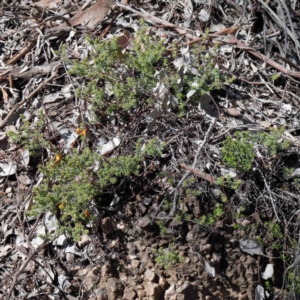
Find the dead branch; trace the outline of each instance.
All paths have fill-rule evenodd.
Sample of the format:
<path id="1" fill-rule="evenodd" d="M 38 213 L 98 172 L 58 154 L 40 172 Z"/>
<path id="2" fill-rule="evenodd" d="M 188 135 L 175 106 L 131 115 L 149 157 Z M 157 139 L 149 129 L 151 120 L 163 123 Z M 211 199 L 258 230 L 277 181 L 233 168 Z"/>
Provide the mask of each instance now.
<path id="1" fill-rule="evenodd" d="M 33 97 L 44 87 L 54 78 L 57 76 L 57 68 L 56 68 L 52 71 L 52 75 L 49 78 L 45 80 L 30 94 L 26 97 L 20 102 L 13 107 L 4 120 L 0 122 L 0 129 L 4 128 L 6 125 L 6 124 L 11 117 L 17 109 L 28 101 Z"/>

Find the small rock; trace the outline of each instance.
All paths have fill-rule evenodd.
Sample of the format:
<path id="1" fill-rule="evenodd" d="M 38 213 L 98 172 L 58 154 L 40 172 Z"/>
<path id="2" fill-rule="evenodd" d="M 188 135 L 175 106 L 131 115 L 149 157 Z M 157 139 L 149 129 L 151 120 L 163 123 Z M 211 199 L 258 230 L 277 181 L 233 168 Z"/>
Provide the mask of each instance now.
<path id="1" fill-rule="evenodd" d="M 153 300 L 158 300 L 162 299 L 163 295 L 163 291 L 161 287 L 156 283 L 153 283 L 148 281 L 144 281 L 144 283 L 143 283 L 147 296 L 152 297 Z"/>
<path id="2" fill-rule="evenodd" d="M 22 183 L 20 183 L 19 186 L 19 190 L 24 191 L 26 191 L 30 189 L 25 185 Z"/>
<path id="3" fill-rule="evenodd" d="M 95 293 L 96 297 L 97 300 L 108 300 L 108 297 L 105 291 L 101 289 L 97 289 L 94 293 Z"/>
<path id="4" fill-rule="evenodd" d="M 142 227 L 140 228 L 145 229 L 149 227 L 150 227 L 151 223 L 151 218 L 150 220 L 149 216 L 145 216 L 141 218 L 137 221 L 137 226 Z"/>
<path id="5" fill-rule="evenodd" d="M 109 234 L 114 232 L 114 223 L 111 218 L 112 217 L 106 217 L 108 218 L 104 218 L 101 223 L 102 230 L 106 233 Z"/>
<path id="6" fill-rule="evenodd" d="M 91 239 L 89 235 L 85 234 L 83 235 L 82 236 L 80 241 L 78 241 L 78 246 L 82 248 L 83 247 L 87 245 L 91 242 Z"/>
<path id="7" fill-rule="evenodd" d="M 146 296 L 146 291 L 144 290 L 138 290 L 137 292 L 139 299 L 140 299 Z"/>
<path id="8" fill-rule="evenodd" d="M 108 278 L 107 282 L 107 286 L 112 293 L 116 296 L 117 296 L 121 297 L 123 294 L 123 290 L 124 290 L 123 286 L 120 281 L 116 278 Z"/>
<path id="9" fill-rule="evenodd" d="M 110 263 L 108 263 L 104 264 L 101 268 L 101 273 L 102 277 L 104 277 L 108 275 L 111 271 L 111 267 Z"/>
<path id="10" fill-rule="evenodd" d="M 135 298 L 136 296 L 136 291 L 134 289 L 130 288 L 126 287 L 128 288 L 125 288 L 123 298 L 127 300 L 131 300 Z"/>
<path id="11" fill-rule="evenodd" d="M 68 253 L 70 252 L 66 253 L 66 258 L 67 262 L 72 263 L 74 263 L 75 255 L 72 253 Z"/>
<path id="12" fill-rule="evenodd" d="M 192 285 L 188 282 L 184 282 L 184 283 L 176 288 L 176 292 L 188 296 L 188 293 L 189 295 L 192 289 Z"/>
<path id="13" fill-rule="evenodd" d="M 164 277 L 159 277 L 159 281 L 158 284 L 165 290 L 169 287 L 169 283 L 167 281 Z"/>
<path id="14" fill-rule="evenodd" d="M 143 251 L 146 249 L 146 246 L 141 244 L 141 241 L 135 241 L 134 244 L 138 249 L 138 250 L 142 252 Z"/>
<path id="15" fill-rule="evenodd" d="M 88 272 L 92 271 L 92 266 L 90 265 L 85 268 L 78 271 L 78 276 L 81 277 L 85 276 Z"/>
<path id="16" fill-rule="evenodd" d="M 32 181 L 28 178 L 29 177 L 25 175 L 22 175 L 18 176 L 18 180 L 23 184 L 26 185 L 30 185 Z"/>
<path id="17" fill-rule="evenodd" d="M 158 219 L 160 220 L 164 219 L 168 217 L 168 214 L 164 211 L 160 211 L 158 215 L 157 216 Z"/>
<path id="18" fill-rule="evenodd" d="M 131 263 L 131 265 L 133 269 L 137 269 L 139 267 L 140 263 L 140 261 L 136 259 L 134 259 Z"/>
<path id="19" fill-rule="evenodd" d="M 100 280 L 100 273 L 99 275 L 100 268 L 99 266 L 95 266 L 90 272 L 86 274 L 84 279 L 82 283 L 88 291 L 92 290 L 98 283 Z"/>
<path id="20" fill-rule="evenodd" d="M 189 241 L 193 241 L 194 239 L 194 235 L 192 231 L 189 231 L 186 238 L 188 242 Z"/>
<path id="21" fill-rule="evenodd" d="M 7 193 L 5 194 L 8 194 L 12 192 L 12 188 L 11 187 L 7 187 L 9 188 L 6 188 L 5 192 Z"/>
<path id="22" fill-rule="evenodd" d="M 195 264 L 199 262 L 199 256 L 198 255 L 194 255 L 192 258 L 192 262 Z"/>
<path id="23" fill-rule="evenodd" d="M 150 269 L 147 269 L 145 273 L 145 278 L 149 280 L 150 282 L 154 282 L 156 278 L 156 274 Z"/>
<path id="24" fill-rule="evenodd" d="M 13 194 L 14 193 L 8 193 L 7 196 L 8 198 L 12 198 Z"/>
<path id="25" fill-rule="evenodd" d="M 125 282 L 128 281 L 128 277 L 126 273 L 121 272 L 120 274 L 119 272 L 119 278 L 121 282 Z"/>
<path id="26" fill-rule="evenodd" d="M 136 256 L 138 255 L 128 255 L 129 259 L 132 260 L 139 258 Z"/>
<path id="27" fill-rule="evenodd" d="M 175 285 L 174 284 L 172 285 L 166 290 L 165 295 L 165 299 L 167 300 L 172 299 L 170 298 L 176 294 L 175 287 Z"/>
<path id="28" fill-rule="evenodd" d="M 212 249 L 212 245 L 211 244 L 208 244 L 201 246 L 200 251 L 201 255 L 206 256 L 204 255 L 210 254 Z"/>

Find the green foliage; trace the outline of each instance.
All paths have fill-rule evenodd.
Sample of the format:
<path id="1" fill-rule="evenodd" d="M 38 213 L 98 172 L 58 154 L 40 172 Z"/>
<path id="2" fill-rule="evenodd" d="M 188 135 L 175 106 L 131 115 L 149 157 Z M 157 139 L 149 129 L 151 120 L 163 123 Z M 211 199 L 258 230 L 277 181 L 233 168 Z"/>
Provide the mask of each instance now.
<path id="1" fill-rule="evenodd" d="M 262 146 L 266 149 L 268 150 L 271 155 L 274 155 L 281 151 L 286 150 L 290 147 L 290 142 L 282 139 L 282 135 L 284 132 L 285 128 L 283 127 L 279 129 L 273 128 L 272 128 L 269 133 L 264 132 L 250 135 L 250 139 L 252 142 Z"/>
<path id="2" fill-rule="evenodd" d="M 163 211 L 167 212 L 168 211 L 172 208 L 173 205 L 171 201 L 165 200 L 162 206 Z"/>
<path id="3" fill-rule="evenodd" d="M 137 35 L 132 44 L 133 48 L 131 52 L 122 53 L 118 43 L 118 38 L 116 37 L 109 41 L 103 41 L 87 38 L 89 43 L 93 50 L 89 59 L 87 58 L 80 62 L 74 64 L 70 71 L 71 74 L 76 74 L 81 77 L 86 77 L 91 80 L 85 90 L 81 93 L 82 97 L 88 97 L 91 101 L 94 110 L 101 109 L 106 109 L 110 112 L 120 109 L 129 110 L 136 107 L 144 102 L 150 96 L 157 81 L 154 75 L 157 65 L 162 64 L 162 60 L 165 49 L 163 41 L 159 41 L 156 37 L 150 37 L 146 32 L 147 27 L 143 26 L 141 30 Z M 109 100 L 107 90 L 113 96 L 113 100 Z M 91 59 L 95 62 L 93 65 L 88 64 Z"/>
<path id="4" fill-rule="evenodd" d="M 279 79 L 281 75 L 279 74 L 281 73 L 275 73 L 271 75 L 270 78 L 273 82 L 274 81 L 278 79 L 278 77 Z"/>
<path id="5" fill-rule="evenodd" d="M 284 173 L 283 175 L 285 179 L 288 179 L 292 174 L 294 170 L 294 168 L 287 168 L 287 167 L 283 169 Z"/>
<path id="6" fill-rule="evenodd" d="M 219 45 L 215 44 L 213 49 L 208 49 L 205 47 L 202 48 L 196 47 L 193 50 L 193 54 L 192 59 L 194 60 L 193 63 L 197 67 L 197 71 L 199 72 L 200 76 L 190 77 L 185 75 L 185 80 L 187 84 L 188 89 L 193 89 L 197 92 L 195 96 L 201 95 L 205 95 L 211 91 L 220 89 L 224 83 L 230 83 L 235 79 L 222 74 L 217 66 L 216 62 L 216 58 L 218 55 L 218 46 Z"/>
<path id="7" fill-rule="evenodd" d="M 254 147 L 256 145 L 261 147 L 266 150 L 268 155 L 274 155 L 281 151 L 286 150 L 290 147 L 290 141 L 281 141 L 284 128 L 279 129 L 271 129 L 269 133 L 264 132 L 262 133 L 237 132 L 236 132 L 234 137 L 228 135 L 223 144 L 222 152 L 223 158 L 225 163 L 239 171 L 249 171 L 251 168 L 255 158 L 255 154 Z"/>
<path id="8" fill-rule="evenodd" d="M 269 232 L 274 240 L 280 239 L 284 237 L 282 230 L 280 226 L 277 222 L 273 221 L 275 222 L 266 222 L 265 225 L 268 228 Z"/>
<path id="9" fill-rule="evenodd" d="M 232 178 L 230 175 L 225 175 L 227 176 L 222 176 L 218 178 L 217 177 L 216 184 L 218 185 L 235 190 L 237 190 L 242 184 L 242 180 Z"/>
<path id="10" fill-rule="evenodd" d="M 229 78 L 221 73 L 217 66 L 217 50 L 216 46 L 212 51 L 200 50 L 196 46 L 190 55 L 191 63 L 186 67 L 183 86 L 179 87 L 178 82 L 179 76 L 172 63 L 176 59 L 181 55 L 174 43 L 172 54 L 169 56 L 162 40 L 154 34 L 149 34 L 143 21 L 140 29 L 124 54 L 118 44 L 118 38 L 116 37 L 108 41 L 104 41 L 87 37 L 87 41 L 92 49 L 90 53 L 90 57 L 79 62 L 73 63 L 69 73 L 88 78 L 89 84 L 79 92 L 82 98 L 89 100 L 96 117 L 98 111 L 104 111 L 108 113 L 119 110 L 125 110 L 129 111 L 142 105 L 155 102 L 158 96 L 153 91 L 159 81 L 164 84 L 165 90 L 169 90 L 178 100 L 178 106 L 179 112 L 183 112 L 184 104 L 184 94 L 192 89 L 196 91 L 195 96 L 206 94 L 213 90 L 218 89 L 226 82 L 230 82 Z M 161 79 L 154 75 L 163 70 L 166 75 Z M 62 51 L 62 56 L 65 56 L 64 51 Z M 93 60 L 93 64 L 89 63 Z"/>
<path id="11" fill-rule="evenodd" d="M 46 124 L 45 118 L 41 110 L 38 115 L 38 119 L 32 126 L 29 121 L 25 119 L 24 115 L 21 115 L 21 120 L 22 124 L 20 128 L 20 132 L 18 133 L 12 131 L 8 131 L 7 133 L 12 142 L 24 145 L 29 152 L 31 156 L 40 156 L 45 148 L 50 148 L 50 143 L 45 137 L 43 133 L 45 130 Z"/>
<path id="12" fill-rule="evenodd" d="M 179 256 L 178 252 L 174 250 L 165 249 L 161 247 L 157 250 L 153 250 L 153 251 L 156 256 L 155 260 L 158 264 L 162 265 L 164 269 L 167 269 L 174 265 L 174 264 L 182 262 L 184 259 L 183 257 Z"/>
<path id="13" fill-rule="evenodd" d="M 231 167 L 237 170 L 247 171 L 251 168 L 254 161 L 255 155 L 253 144 L 248 142 L 249 134 L 247 131 L 242 133 L 236 132 L 234 138 L 228 135 L 223 145 L 222 152 L 223 158 L 225 162 Z"/>
<path id="14" fill-rule="evenodd" d="M 81 152 L 77 152 L 66 156 L 59 161 L 53 160 L 48 161 L 45 166 L 39 166 L 40 170 L 44 177 L 42 184 L 34 189 L 34 199 L 35 203 L 30 213 L 32 215 L 36 215 L 40 212 L 50 211 L 54 213 L 60 212 L 62 225 L 60 231 L 72 236 L 76 240 L 80 239 L 81 234 L 85 232 L 84 225 L 93 219 L 90 210 L 91 201 L 97 197 L 101 196 L 102 190 L 111 185 L 116 184 L 119 178 L 124 176 L 137 175 L 145 155 L 160 155 L 162 148 L 158 141 L 152 141 L 142 149 L 139 144 L 135 153 L 130 155 L 115 157 L 105 160 L 101 156 L 87 148 Z"/>
<path id="15" fill-rule="evenodd" d="M 160 229 L 160 233 L 162 234 L 166 234 L 167 233 L 167 229 L 166 224 L 165 222 L 160 220 L 161 221 L 157 221 L 157 225 L 158 225 Z"/>
<path id="16" fill-rule="evenodd" d="M 290 293 L 295 293 L 299 295 L 300 293 L 300 275 L 295 272 L 297 271 L 293 270 L 288 273 L 288 281 L 289 281 L 288 285 L 288 289 Z"/>
<path id="17" fill-rule="evenodd" d="M 212 213 L 207 215 L 203 215 L 198 222 L 201 225 L 207 227 L 212 227 L 221 217 L 225 215 L 223 204 L 217 203 Z"/>

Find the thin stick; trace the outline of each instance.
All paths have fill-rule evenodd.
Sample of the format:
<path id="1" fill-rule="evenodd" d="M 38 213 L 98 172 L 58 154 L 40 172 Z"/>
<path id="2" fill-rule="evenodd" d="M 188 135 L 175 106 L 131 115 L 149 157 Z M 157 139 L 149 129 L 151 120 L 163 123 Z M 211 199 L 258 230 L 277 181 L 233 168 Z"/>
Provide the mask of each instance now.
<path id="1" fill-rule="evenodd" d="M 26 238 L 27 244 L 30 250 L 30 252 L 27 258 L 21 266 L 20 268 L 15 274 L 13 278 L 13 281 L 9 290 L 6 297 L 6 300 L 8 300 L 12 299 L 11 296 L 12 293 L 17 283 L 17 280 L 20 275 L 22 272 L 26 267 L 31 260 L 34 255 L 39 251 L 33 247 L 30 242 L 30 240 L 39 222 L 40 218 L 42 214 L 40 213 L 35 222 L 29 234 Z"/>
<path id="2" fill-rule="evenodd" d="M 56 69 L 55 67 L 56 71 L 52 71 L 52 75 L 47 79 L 40 84 L 33 92 L 26 97 L 20 102 L 13 107 L 4 120 L 0 122 L 0 129 L 4 128 L 6 125 L 6 124 L 11 117 L 18 108 L 24 104 L 33 97 L 48 83 L 57 75 L 57 67 Z"/>
<path id="3" fill-rule="evenodd" d="M 216 122 L 216 118 L 212 118 L 212 121 L 209 128 L 206 133 L 204 139 L 198 148 L 191 168 L 183 164 L 181 164 L 180 163 L 181 168 L 182 166 L 183 165 L 185 169 L 187 169 L 186 173 L 183 176 L 177 185 L 174 191 L 175 193 L 173 199 L 173 205 L 172 209 L 169 214 L 170 217 L 172 217 L 176 211 L 178 195 L 178 190 L 185 180 L 191 173 L 192 171 L 193 173 L 196 171 L 195 168 L 196 165 L 200 155 L 202 149 L 207 142 L 211 133 L 212 130 Z M 212 183 L 213 184 L 215 180 L 213 180 L 214 178 L 207 174 L 206 173 L 207 177 L 203 175 L 204 173 L 199 176 L 202 172 L 198 171 L 198 177 L 200 177 Z"/>

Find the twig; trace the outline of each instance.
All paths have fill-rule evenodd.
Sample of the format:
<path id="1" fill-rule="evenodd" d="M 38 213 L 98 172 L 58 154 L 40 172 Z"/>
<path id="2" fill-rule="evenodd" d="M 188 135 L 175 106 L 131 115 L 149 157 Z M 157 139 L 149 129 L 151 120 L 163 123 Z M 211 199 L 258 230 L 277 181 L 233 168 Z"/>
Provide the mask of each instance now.
<path id="1" fill-rule="evenodd" d="M 177 25 L 175 25 L 171 23 L 158 18 L 146 12 L 144 12 L 138 11 L 130 7 L 117 2 L 115 2 L 116 5 L 126 10 L 128 10 L 140 16 L 153 23 L 158 23 L 164 25 L 164 26 L 174 28 L 178 33 L 186 35 L 188 38 L 192 39 L 196 39 L 197 37 L 187 32 L 188 29 L 185 30 L 185 29 Z"/>
<path id="2" fill-rule="evenodd" d="M 285 74 L 295 78 L 300 79 L 300 72 L 290 70 L 264 55 L 258 52 L 252 48 L 246 45 L 235 37 L 231 36 L 230 39 L 225 39 L 227 40 L 222 42 L 235 45 L 238 47 L 246 51 L 265 62 L 271 66 Z"/>
<path id="3" fill-rule="evenodd" d="M 18 53 L 7 62 L 6 65 L 12 65 L 17 62 L 35 45 L 37 38 L 38 34 L 36 33 L 35 33 L 30 42 L 21 49 L 19 53 Z"/>
<path id="4" fill-rule="evenodd" d="M 258 170 L 260 173 L 262 177 L 266 188 L 269 194 L 271 202 L 275 216 L 278 223 L 280 223 L 280 220 L 278 216 L 274 202 L 275 202 L 272 196 L 272 192 L 261 170 L 259 168 L 257 163 Z"/>
<path id="5" fill-rule="evenodd" d="M 182 163 L 179 163 L 180 166 L 186 170 L 187 170 L 192 173 L 196 176 L 207 181 L 211 184 L 214 185 L 217 178 L 216 177 L 211 175 L 198 170 L 188 166 Z"/>
<path id="6" fill-rule="evenodd" d="M 34 255 L 39 251 L 33 247 L 30 242 L 30 240 L 39 222 L 40 218 L 42 214 L 40 213 L 37 218 L 30 232 L 26 238 L 27 244 L 30 250 L 30 252 L 27 258 L 21 266 L 19 270 L 15 273 L 13 280 L 13 281 L 9 290 L 6 297 L 6 300 L 8 300 L 12 299 L 11 296 L 12 293 L 17 283 L 17 280 L 19 276 L 26 267 L 31 260 Z"/>
<path id="7" fill-rule="evenodd" d="M 179 182 L 174 190 L 175 193 L 173 199 L 173 205 L 172 209 L 169 214 L 170 217 L 172 217 L 176 211 L 178 195 L 178 190 L 179 188 L 186 179 L 191 173 L 192 172 L 198 171 L 194 169 L 196 165 L 202 149 L 207 142 L 213 128 L 216 122 L 216 118 L 212 118 L 212 121 L 209 128 L 206 133 L 204 139 L 198 148 L 191 168 L 183 164 L 180 164 L 180 166 L 184 165 L 187 170 L 187 171 L 183 176 Z M 211 182 L 211 183 L 214 182 L 212 177 L 210 175 L 204 176 L 204 172 L 201 176 L 203 175 L 201 178 Z M 200 170 L 198 174 L 202 173 Z"/>
<path id="8" fill-rule="evenodd" d="M 57 75 L 57 67 L 52 71 L 52 75 L 49 78 L 44 81 L 30 94 L 26 97 L 20 102 L 13 107 L 4 120 L 0 122 L 0 129 L 4 128 L 6 125 L 6 124 L 11 117 L 18 108 L 24 104 L 33 97 L 47 84 Z"/>

